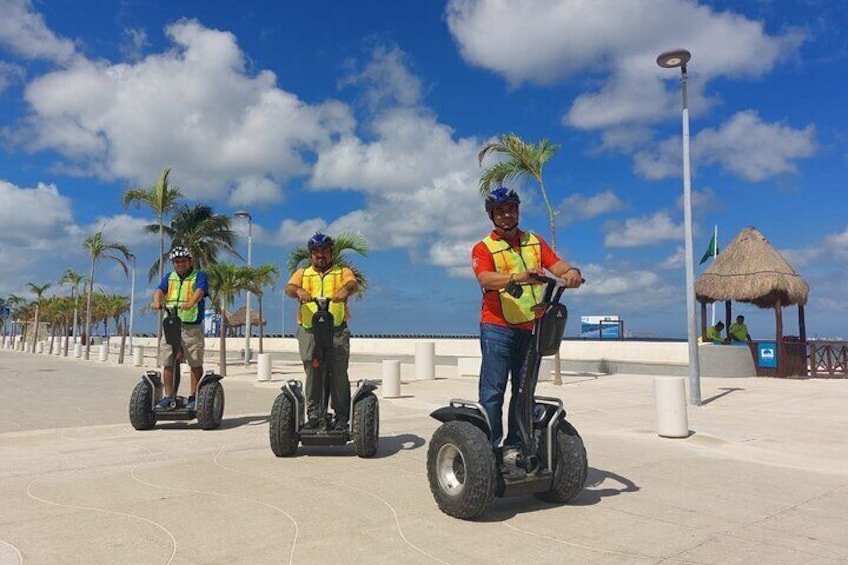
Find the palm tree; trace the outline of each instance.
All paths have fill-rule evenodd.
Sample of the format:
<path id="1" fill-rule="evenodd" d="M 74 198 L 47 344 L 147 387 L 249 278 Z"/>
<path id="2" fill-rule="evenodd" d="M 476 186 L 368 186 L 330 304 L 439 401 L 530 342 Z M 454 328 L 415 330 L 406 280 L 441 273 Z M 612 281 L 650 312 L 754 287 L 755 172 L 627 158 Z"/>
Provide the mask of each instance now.
<path id="1" fill-rule="evenodd" d="M 71 297 L 73 304 L 73 311 L 72 334 L 74 343 L 76 343 L 78 324 L 78 310 L 79 288 L 87 278 L 69 267 L 60 279 L 58 284 L 61 286 L 68 285 L 71 287 Z M 64 356 L 68 356 L 68 345 L 69 339 L 65 339 Z"/>
<path id="2" fill-rule="evenodd" d="M 264 353 L 263 344 L 264 333 L 262 297 L 264 287 L 274 287 L 279 277 L 280 273 L 279 269 L 270 263 L 256 267 L 245 267 L 246 282 L 251 286 L 247 290 L 257 295 L 259 312 L 259 354 Z M 251 323 L 247 319 L 246 324 Z"/>
<path id="3" fill-rule="evenodd" d="M 159 234 L 159 257 L 148 273 L 148 281 L 152 280 L 158 269 L 158 278 L 160 282 L 164 275 L 164 264 L 161 259 L 165 253 L 165 243 L 164 216 L 176 209 L 179 199 L 184 196 L 178 187 L 170 185 L 168 179 L 171 171 L 171 167 L 165 167 L 155 185 L 149 189 L 137 188 L 129 189 L 122 195 L 122 203 L 125 209 L 132 204 L 138 207 L 144 204 L 154 212 L 157 220 L 155 232 Z M 157 312 L 157 355 L 158 355 L 161 339 L 162 311 Z"/>
<path id="4" fill-rule="evenodd" d="M 560 148 L 560 144 L 552 144 L 549 139 L 543 139 L 536 145 L 527 143 L 514 133 L 500 135 L 497 141 L 487 143 L 478 153 L 478 165 L 482 166 L 483 159 L 490 153 L 506 156 L 504 160 L 498 161 L 483 170 L 479 183 L 480 192 L 485 195 L 505 181 L 515 180 L 525 176 L 530 176 L 537 182 L 547 209 L 550 229 L 550 241 L 552 249 L 556 252 L 557 246 L 556 237 L 555 214 L 545 187 L 542 172 L 544 165 Z M 561 385 L 561 365 L 559 352 L 555 353 L 554 385 Z"/>
<path id="5" fill-rule="evenodd" d="M 90 357 L 91 333 L 91 313 L 95 266 L 100 259 L 111 259 L 118 263 L 122 268 L 125 274 L 128 274 L 128 269 L 127 262 L 131 256 L 131 254 L 126 246 L 118 243 L 110 243 L 103 241 L 102 229 L 89 237 L 83 242 L 83 246 L 88 252 L 91 259 L 90 271 L 88 279 L 87 305 L 86 318 L 86 343 L 85 358 L 87 361 Z M 119 255 L 123 255 L 123 260 Z"/>
<path id="6" fill-rule="evenodd" d="M 34 303 L 35 308 L 34 325 L 35 329 L 32 342 L 31 351 L 34 354 L 36 350 L 36 342 L 38 338 L 38 330 L 40 321 L 39 319 L 40 315 L 39 310 L 40 304 L 43 298 L 44 292 L 52 285 L 49 283 L 39 286 L 33 283 L 27 283 L 27 286 L 32 293 L 36 295 L 36 299 Z"/>
<path id="7" fill-rule="evenodd" d="M 20 321 L 22 317 L 26 315 L 26 308 L 27 302 L 25 298 L 13 294 L 8 297 L 7 302 L 11 308 L 11 315 L 13 322 L 12 332 L 13 342 L 16 335 L 16 330 L 19 329 L 15 327 L 15 320 Z M 20 330 L 23 336 L 23 326 Z"/>
<path id="8" fill-rule="evenodd" d="M 187 247 L 192 254 L 193 264 L 196 269 L 203 269 L 218 262 L 218 255 L 223 251 L 241 259 L 241 255 L 233 247 L 236 235 L 231 228 L 231 219 L 227 216 L 214 213 L 210 206 L 198 204 L 193 207 L 184 205 L 177 210 L 173 216 L 169 225 L 164 227 L 164 232 L 172 239 L 172 244 Z M 157 226 L 150 225 L 145 228 L 152 232 Z M 159 260 L 160 265 L 167 257 L 163 254 Z"/>
<path id="9" fill-rule="evenodd" d="M 221 321 L 219 341 L 219 366 L 221 375 L 226 377 L 226 313 L 227 307 L 233 304 L 236 296 L 242 291 L 248 288 L 246 267 L 240 267 L 227 263 L 217 263 L 210 266 L 207 270 L 207 274 L 210 291 L 210 300 L 216 311 L 221 317 Z"/>
<path id="10" fill-rule="evenodd" d="M 127 324 L 126 315 L 129 311 L 130 307 L 130 301 L 129 297 L 120 295 L 111 295 L 106 298 L 104 306 L 108 316 L 114 320 L 116 329 L 116 334 L 120 336 L 120 343 L 118 360 L 118 364 L 123 364 L 124 360 L 124 351 L 126 343 L 127 330 Z"/>
<path id="11" fill-rule="evenodd" d="M 361 299 L 368 287 L 368 280 L 362 272 L 352 264 L 344 253 L 348 251 L 352 251 L 367 257 L 368 248 L 364 237 L 357 233 L 344 232 L 334 239 L 333 254 L 333 264 L 342 267 L 350 268 L 356 278 L 358 289 L 355 295 L 357 299 Z M 286 264 L 289 274 L 293 274 L 297 269 L 310 265 L 310 255 L 307 246 L 294 248 L 289 254 Z"/>
<path id="12" fill-rule="evenodd" d="M 483 159 L 490 153 L 505 155 L 506 159 L 495 163 L 486 168 L 481 175 L 479 183 L 480 192 L 485 195 L 504 182 L 518 179 L 525 176 L 531 176 L 538 184 L 548 212 L 551 237 L 551 246 L 556 252 L 555 212 L 552 207 L 543 180 L 542 171 L 545 164 L 560 148 L 560 144 L 552 144 L 549 139 L 543 139 L 536 145 L 528 144 L 515 134 L 502 134 L 497 141 L 486 144 L 478 153 L 478 164 L 482 166 Z"/>
<path id="13" fill-rule="evenodd" d="M 9 303 L 7 298 L 0 298 L 0 318 L 2 318 L 2 341 L 0 344 L 5 345 L 5 341 L 7 334 L 7 316 L 2 315 L 8 307 L 11 316 L 11 307 Z"/>
<path id="14" fill-rule="evenodd" d="M 164 216 L 176 209 L 179 200 L 183 195 L 179 188 L 169 184 L 168 178 L 171 171 L 171 167 L 165 167 L 156 184 L 149 189 L 135 188 L 127 190 L 122 197 L 122 204 L 125 209 L 132 205 L 139 207 L 143 204 L 150 208 L 155 214 L 157 221 L 154 230 L 148 230 L 159 234 L 160 246 L 160 259 L 165 253 L 165 237 Z M 151 269 L 148 280 L 152 280 L 158 266 L 159 281 L 164 277 L 164 265 L 160 260 Z"/>

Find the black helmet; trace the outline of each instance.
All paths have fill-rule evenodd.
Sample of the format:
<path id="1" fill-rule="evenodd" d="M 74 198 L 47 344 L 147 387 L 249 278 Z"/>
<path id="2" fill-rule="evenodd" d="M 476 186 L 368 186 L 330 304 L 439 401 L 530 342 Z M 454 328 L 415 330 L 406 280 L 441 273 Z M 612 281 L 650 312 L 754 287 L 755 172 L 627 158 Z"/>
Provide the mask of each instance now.
<path id="1" fill-rule="evenodd" d="M 518 207 L 520 204 L 520 199 L 518 195 L 514 190 L 503 187 L 498 187 L 490 192 L 485 199 L 485 208 L 487 213 L 491 216 L 493 211 L 496 207 L 506 203 L 513 203 Z"/>
<path id="2" fill-rule="evenodd" d="M 316 232 L 309 240 L 307 246 L 309 251 L 321 248 L 327 247 L 332 248 L 334 244 L 334 240 L 330 237 L 320 232 Z"/>
<path id="3" fill-rule="evenodd" d="M 170 251 L 169 255 L 169 259 L 173 261 L 175 258 L 179 258 L 184 257 L 190 258 L 192 257 L 191 253 L 187 247 L 181 246 L 176 246 Z"/>

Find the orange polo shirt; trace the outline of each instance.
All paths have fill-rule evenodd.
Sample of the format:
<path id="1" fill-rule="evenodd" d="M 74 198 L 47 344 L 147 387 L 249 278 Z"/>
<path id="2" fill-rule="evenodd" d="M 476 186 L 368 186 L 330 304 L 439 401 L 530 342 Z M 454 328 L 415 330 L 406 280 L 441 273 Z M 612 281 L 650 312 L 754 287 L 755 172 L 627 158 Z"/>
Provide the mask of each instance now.
<path id="1" fill-rule="evenodd" d="M 532 330 L 533 321 L 520 324 L 510 324 L 505 321 L 498 291 L 492 290 L 484 290 L 483 295 L 480 322 L 508 327 Z M 492 254 L 482 240 L 472 248 L 472 266 L 476 277 L 483 272 L 497 272 Z M 535 234 L 540 243 L 541 257 L 541 266 L 548 269 L 561 260 L 547 243 L 542 238 Z M 519 250 L 519 242 L 522 231 L 517 229 L 517 234 L 514 239 L 505 240 L 517 251 Z M 498 240 L 504 239 L 493 230 L 490 235 L 493 239 Z"/>

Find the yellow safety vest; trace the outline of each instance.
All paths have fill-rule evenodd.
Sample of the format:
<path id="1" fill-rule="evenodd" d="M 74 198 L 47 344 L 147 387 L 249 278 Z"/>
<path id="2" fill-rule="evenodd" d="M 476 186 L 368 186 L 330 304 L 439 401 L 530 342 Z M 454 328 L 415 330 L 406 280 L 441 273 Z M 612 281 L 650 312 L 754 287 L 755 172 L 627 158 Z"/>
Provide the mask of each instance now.
<path id="1" fill-rule="evenodd" d="M 502 239 L 495 239 L 490 236 L 486 237 L 483 242 L 492 254 L 495 265 L 496 271 L 500 273 L 517 274 L 534 269 L 541 266 L 541 245 L 539 240 L 533 233 L 525 232 L 520 236 L 518 252 L 509 243 Z M 524 290 L 520 298 L 515 298 L 503 289 L 499 290 L 500 301 L 505 321 L 511 324 L 520 324 L 532 321 L 536 318 L 536 313 L 530 309 L 540 301 L 537 295 L 537 285 L 525 283 L 520 283 Z"/>
<path id="2" fill-rule="evenodd" d="M 197 270 L 193 270 L 187 277 L 181 278 L 175 271 L 170 273 L 168 280 L 168 290 L 165 296 L 166 306 L 180 306 L 188 302 L 194 294 L 197 275 Z M 185 311 L 178 307 L 178 315 L 182 322 L 192 324 L 197 323 L 198 315 L 198 305 L 196 304 L 191 308 Z"/>
<path id="3" fill-rule="evenodd" d="M 318 272 L 311 266 L 304 270 L 302 282 L 302 286 L 314 298 L 326 297 L 331 298 L 344 285 L 342 268 L 334 265 L 327 271 L 322 274 Z M 301 304 L 299 313 L 302 327 L 309 330 L 312 326 L 312 318 L 318 307 L 314 300 L 306 303 Z M 345 322 L 346 312 L 346 302 L 329 302 L 329 310 L 333 317 L 334 326 L 338 327 Z"/>

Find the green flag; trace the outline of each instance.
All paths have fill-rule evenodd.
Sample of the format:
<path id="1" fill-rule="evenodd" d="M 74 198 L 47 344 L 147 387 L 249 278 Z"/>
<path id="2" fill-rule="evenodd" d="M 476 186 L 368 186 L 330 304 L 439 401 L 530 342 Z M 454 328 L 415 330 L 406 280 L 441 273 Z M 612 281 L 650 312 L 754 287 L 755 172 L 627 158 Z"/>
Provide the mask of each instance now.
<path id="1" fill-rule="evenodd" d="M 710 258 L 719 255 L 719 249 L 715 234 L 713 234 L 708 247 L 703 256 L 699 264 L 702 264 L 709 260 Z"/>

